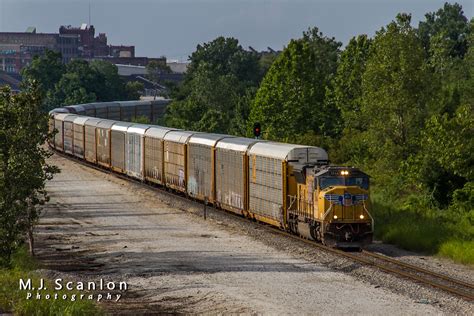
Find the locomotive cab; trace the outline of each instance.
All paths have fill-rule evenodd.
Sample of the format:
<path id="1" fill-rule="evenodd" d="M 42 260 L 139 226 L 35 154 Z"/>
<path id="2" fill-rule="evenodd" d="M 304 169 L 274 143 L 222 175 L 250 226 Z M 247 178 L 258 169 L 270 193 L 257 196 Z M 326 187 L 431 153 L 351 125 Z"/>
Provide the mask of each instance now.
<path id="1" fill-rule="evenodd" d="M 296 171 L 297 175 L 297 194 L 293 198 L 292 207 L 288 210 L 290 230 L 304 237 L 320 241 L 324 244 L 333 247 L 360 247 L 372 243 L 373 229 L 373 219 L 369 211 L 369 176 L 356 168 L 348 167 L 322 166 L 305 166 Z"/>

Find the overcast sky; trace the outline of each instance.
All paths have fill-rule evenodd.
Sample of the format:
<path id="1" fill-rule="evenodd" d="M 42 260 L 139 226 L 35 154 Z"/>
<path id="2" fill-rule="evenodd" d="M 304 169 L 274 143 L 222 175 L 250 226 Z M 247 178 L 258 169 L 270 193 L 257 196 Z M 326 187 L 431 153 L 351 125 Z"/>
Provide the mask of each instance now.
<path id="1" fill-rule="evenodd" d="M 0 0 L 0 31 L 24 31 L 29 26 L 35 26 L 38 32 L 58 32 L 60 25 L 78 25 L 89 22 L 89 2 L 91 6 L 91 20 L 97 32 L 106 32 L 110 44 L 136 45 L 136 56 L 156 57 L 163 55 L 172 58 L 183 60 L 194 50 L 197 44 L 211 40 L 220 35 L 237 37 L 244 47 L 252 46 L 260 51 L 268 46 L 280 50 L 290 39 L 299 37 L 308 27 L 317 26 L 326 36 L 332 36 L 346 44 L 351 37 L 360 34 L 373 35 L 376 30 L 390 22 L 400 12 L 412 13 L 414 26 L 423 18 L 425 13 L 434 11 L 443 6 L 444 0 L 314 0 L 252 0 L 124 0 Z M 474 9 L 474 0 L 458 1 L 463 7 L 465 14 L 469 19 L 473 17 Z"/>

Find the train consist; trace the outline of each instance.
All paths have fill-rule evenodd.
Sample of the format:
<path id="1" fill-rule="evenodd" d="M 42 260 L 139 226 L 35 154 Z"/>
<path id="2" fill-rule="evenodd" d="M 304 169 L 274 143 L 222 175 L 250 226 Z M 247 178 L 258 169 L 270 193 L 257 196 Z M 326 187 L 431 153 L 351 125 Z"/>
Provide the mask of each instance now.
<path id="1" fill-rule="evenodd" d="M 155 184 L 234 213 L 272 225 L 306 238 L 317 240 L 332 247 L 358 247 L 371 243 L 374 223 L 368 207 L 369 177 L 358 169 L 350 167 L 329 166 L 326 150 L 316 147 L 288 144 L 224 135 L 187 131 L 159 126 L 129 123 L 137 116 L 147 116 L 152 122 L 162 115 L 169 100 L 96 103 L 71 106 L 56 109 L 50 112 L 50 130 L 57 130 L 51 146 L 64 153 L 142 181 Z"/>

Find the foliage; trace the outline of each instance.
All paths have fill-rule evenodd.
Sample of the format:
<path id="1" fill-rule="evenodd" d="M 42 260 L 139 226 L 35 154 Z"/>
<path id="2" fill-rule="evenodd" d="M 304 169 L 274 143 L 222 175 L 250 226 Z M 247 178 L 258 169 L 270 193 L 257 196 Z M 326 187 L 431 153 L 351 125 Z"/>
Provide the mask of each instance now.
<path id="1" fill-rule="evenodd" d="M 316 27 L 303 33 L 303 38 L 296 40 L 292 40 L 274 62 L 262 82 L 251 107 L 249 122 L 261 122 L 265 139 L 288 140 L 310 131 L 317 134 L 330 135 L 334 134 L 335 123 L 338 119 L 339 113 L 335 107 L 328 107 L 325 101 L 325 92 L 336 69 L 340 43 L 331 38 L 325 37 Z"/>
<path id="2" fill-rule="evenodd" d="M 375 174 L 380 184 L 386 186 L 395 184 L 400 178 L 396 177 L 402 162 L 418 150 L 420 128 L 423 124 L 426 114 L 426 104 L 429 97 L 429 77 L 425 67 L 423 50 L 414 30 L 410 25 L 410 15 L 398 15 L 397 19 L 377 33 L 371 46 L 371 50 L 362 79 L 362 120 L 366 125 L 364 134 L 367 147 L 367 163 Z"/>
<path id="3" fill-rule="evenodd" d="M 130 81 L 126 83 L 125 87 L 126 99 L 129 100 L 139 100 L 140 98 L 141 92 L 145 91 L 144 90 L 144 84 L 140 82 L 136 81 Z"/>
<path id="4" fill-rule="evenodd" d="M 33 271 L 37 264 L 24 248 L 20 248 L 13 256 L 13 267 L 10 269 L 0 269 L 0 311 L 5 312 L 11 312 L 17 315 L 102 315 L 105 313 L 94 302 L 86 300 L 78 300 L 74 301 L 61 299 L 41 300 L 26 300 L 26 292 L 18 290 L 18 279 L 24 279 L 31 278 L 33 284 L 38 284 L 41 277 L 38 273 Z M 54 287 L 51 281 L 45 279 L 45 283 L 48 290 L 43 290 L 42 295 L 50 294 L 53 298 L 57 292 L 59 298 L 65 294 L 69 297 L 80 292 L 66 290 L 56 291 L 52 290 Z"/>
<path id="5" fill-rule="evenodd" d="M 468 21 L 463 12 L 462 7 L 458 3 L 452 4 L 446 2 L 443 7 L 436 12 L 426 13 L 425 20 L 420 22 L 418 28 L 418 32 L 420 40 L 427 54 L 436 59 L 436 54 L 444 54 L 447 58 L 458 57 L 462 58 L 467 51 L 468 46 L 467 39 L 467 35 L 469 31 Z M 441 49 L 445 52 L 440 53 L 439 49 Z"/>
<path id="6" fill-rule="evenodd" d="M 213 41 L 202 45 L 198 45 L 197 49 L 190 57 L 191 62 L 184 82 L 172 96 L 176 100 L 167 108 L 166 119 L 167 125 L 190 130 L 235 134 L 240 135 L 245 133 L 245 125 L 249 110 L 249 104 L 254 94 L 260 78 L 260 70 L 258 62 L 258 58 L 255 54 L 245 51 L 238 43 L 237 39 L 219 37 Z"/>
<path id="7" fill-rule="evenodd" d="M 165 62 L 164 64 L 154 60 L 149 62 L 146 66 L 147 75 L 148 79 L 156 83 L 159 81 L 160 75 L 161 74 L 167 74 L 171 73 L 171 69 Z"/>
<path id="8" fill-rule="evenodd" d="M 30 251 L 33 252 L 33 229 L 38 219 L 41 207 L 48 199 L 45 189 L 45 181 L 51 179 L 54 173 L 58 172 L 57 168 L 46 163 L 46 159 L 50 154 L 43 145 L 50 136 L 48 132 L 48 117 L 42 110 L 41 94 L 37 84 L 27 82 L 20 94 L 12 96 L 8 88 L 0 89 L 0 225 L 0 266 L 9 266 L 12 252 L 22 241 L 26 235 L 30 243 Z"/>
<path id="9" fill-rule="evenodd" d="M 49 91 L 53 90 L 56 84 L 61 78 L 65 71 L 65 66 L 62 62 L 60 53 L 49 50 L 47 50 L 43 56 L 35 56 L 29 66 L 22 69 L 22 77 L 26 79 L 33 79 L 37 81 L 40 85 L 41 91 L 45 93 Z"/>
<path id="10" fill-rule="evenodd" d="M 341 54 L 338 64 L 336 74 L 333 80 L 333 93 L 329 95 L 333 97 L 333 101 L 340 112 L 346 129 L 350 131 L 354 129 L 359 130 L 365 130 L 365 125 L 361 117 L 362 105 L 362 77 L 365 72 L 367 61 L 372 40 L 365 35 L 361 35 L 351 39 Z"/>
<path id="11" fill-rule="evenodd" d="M 132 119 L 133 124 L 134 123 L 141 124 L 151 124 L 149 117 L 142 115 L 143 116 L 139 116 Z"/>
<path id="12" fill-rule="evenodd" d="M 81 103 L 100 102 L 120 100 L 134 100 L 139 98 L 139 92 L 143 90 L 141 85 L 134 83 L 129 83 L 125 84 L 124 80 L 118 75 L 118 70 L 116 66 L 106 61 L 95 60 L 90 63 L 84 60 L 73 60 L 66 65 L 61 64 L 61 54 L 48 51 L 42 57 L 35 57 L 30 66 L 24 68 L 22 74 L 25 80 L 35 80 L 39 82 L 47 110 L 62 106 Z"/>

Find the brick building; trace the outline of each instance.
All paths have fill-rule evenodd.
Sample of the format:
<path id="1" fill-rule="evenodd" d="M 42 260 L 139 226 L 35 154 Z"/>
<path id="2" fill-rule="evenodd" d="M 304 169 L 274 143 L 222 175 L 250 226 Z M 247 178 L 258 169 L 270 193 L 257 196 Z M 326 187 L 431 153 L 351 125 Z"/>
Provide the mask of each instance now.
<path id="1" fill-rule="evenodd" d="M 59 27 L 59 33 L 37 33 L 35 27 L 30 27 L 24 32 L 0 32 L 0 71 L 11 73 L 19 73 L 22 68 L 29 64 L 35 55 L 42 55 L 46 49 L 61 52 L 64 64 L 76 58 L 91 60 L 94 59 L 104 59 L 113 62 L 118 61 L 118 63 L 124 62 L 131 64 L 146 65 L 150 59 L 146 57 L 135 57 L 135 46 L 112 45 L 108 45 L 107 41 L 107 37 L 105 33 L 99 33 L 96 37 L 94 26 L 83 24 L 79 27 L 63 26 Z"/>

